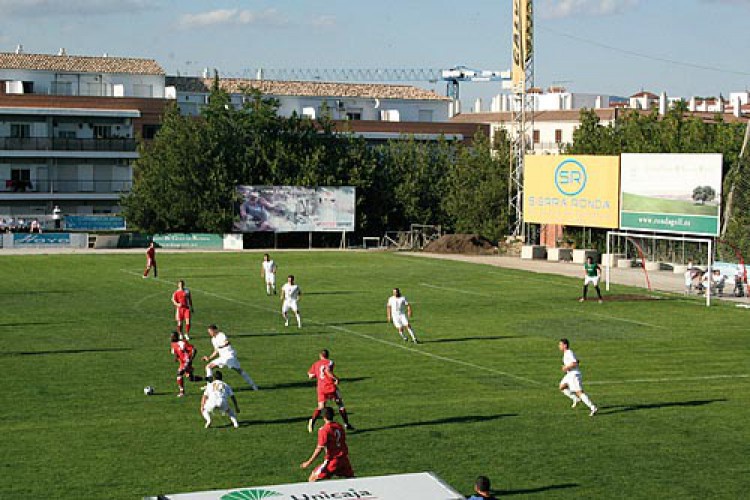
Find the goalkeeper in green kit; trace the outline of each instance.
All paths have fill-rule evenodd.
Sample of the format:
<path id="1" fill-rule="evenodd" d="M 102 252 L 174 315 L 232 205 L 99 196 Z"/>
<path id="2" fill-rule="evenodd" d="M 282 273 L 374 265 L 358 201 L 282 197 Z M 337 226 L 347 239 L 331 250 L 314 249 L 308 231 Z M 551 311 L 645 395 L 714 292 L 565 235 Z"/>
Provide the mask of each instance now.
<path id="1" fill-rule="evenodd" d="M 601 268 L 598 264 L 594 263 L 592 257 L 587 257 L 586 262 L 584 265 L 585 273 L 583 290 L 583 294 L 579 301 L 580 302 L 584 302 L 587 297 L 587 293 L 589 284 L 593 284 L 598 296 L 598 302 L 602 303 L 603 301 L 599 285 L 599 281 L 601 276 Z"/>

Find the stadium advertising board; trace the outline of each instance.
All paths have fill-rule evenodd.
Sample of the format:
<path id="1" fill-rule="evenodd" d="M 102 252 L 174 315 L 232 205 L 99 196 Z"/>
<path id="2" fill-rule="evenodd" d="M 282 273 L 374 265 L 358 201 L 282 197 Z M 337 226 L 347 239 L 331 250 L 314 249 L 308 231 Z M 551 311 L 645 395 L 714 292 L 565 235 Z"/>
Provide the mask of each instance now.
<path id="1" fill-rule="evenodd" d="M 621 161 L 621 203 L 620 228 L 627 229 L 674 233 L 717 236 L 719 231 L 722 177 L 722 154 L 623 154 Z"/>
<path id="2" fill-rule="evenodd" d="M 171 233 L 169 234 L 157 234 L 153 236 L 153 241 L 158 248 L 185 249 L 223 249 L 223 236 L 214 234 L 192 233 Z"/>
<path id="3" fill-rule="evenodd" d="M 61 233 L 6 233 L 3 237 L 3 246 L 9 248 L 48 248 L 69 247 L 84 248 L 88 246 L 88 235 L 81 233 L 77 234 Z"/>
<path id="4" fill-rule="evenodd" d="M 619 178 L 619 158 L 615 156 L 548 156 L 526 155 L 524 165 L 524 185 L 523 216 L 525 221 L 532 223 L 609 228 L 616 228 L 618 224 Z"/>
<path id="5" fill-rule="evenodd" d="M 64 217 L 64 229 L 74 231 L 105 231 L 126 230 L 126 225 L 125 218 L 120 216 L 104 216 L 78 215 L 74 216 L 70 215 Z"/>
<path id="6" fill-rule="evenodd" d="M 359 499 L 366 500 L 461 500 L 465 498 L 430 472 L 385 476 L 325 481 L 318 483 L 300 483 L 281 485 L 243 488 L 231 490 L 222 490 L 177 494 L 170 494 L 160 497 L 172 500 L 238 500 L 271 498 L 275 500 Z"/>
<path id="7" fill-rule="evenodd" d="M 241 232 L 308 232 L 331 231 L 335 232 L 354 231 L 355 219 L 355 187 L 318 187 L 314 188 L 290 186 L 237 186 L 237 192 L 241 198 L 238 211 L 239 219 L 234 225 L 234 230 Z"/>

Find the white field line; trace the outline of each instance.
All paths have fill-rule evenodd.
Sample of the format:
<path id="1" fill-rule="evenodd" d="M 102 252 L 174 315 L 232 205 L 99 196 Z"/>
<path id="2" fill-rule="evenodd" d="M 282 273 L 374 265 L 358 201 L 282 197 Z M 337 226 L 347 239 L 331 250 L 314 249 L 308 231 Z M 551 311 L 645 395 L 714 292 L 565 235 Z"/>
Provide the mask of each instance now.
<path id="1" fill-rule="evenodd" d="M 639 379 L 616 381 L 594 381 L 584 383 L 587 385 L 611 385 L 620 384 L 643 383 L 664 383 L 669 382 L 692 381 L 718 380 L 721 379 L 745 379 L 750 378 L 750 374 L 737 374 L 735 375 L 713 375 L 689 377 L 673 377 L 643 379 Z"/>
<path id="2" fill-rule="evenodd" d="M 305 319 L 306 323 L 342 332 L 403 350 L 435 359 L 460 365 L 474 369 L 519 380 L 529 384 L 538 386 L 545 385 L 537 381 L 480 365 L 465 361 L 451 358 L 415 349 L 402 344 L 386 340 L 336 325 L 331 325 L 313 320 Z M 275 314 L 279 314 L 279 310 L 260 306 L 250 302 L 228 297 L 204 290 L 190 287 L 193 290 L 212 297 L 250 307 L 258 310 Z M 169 281 L 159 278 L 149 278 L 150 280 L 171 285 L 173 281 Z M 121 269 L 124 273 L 139 277 L 143 275 L 129 270 Z"/>
<path id="3" fill-rule="evenodd" d="M 660 329 L 665 329 L 666 327 L 649 323 L 598 313 L 587 310 L 586 311 L 564 307 L 562 307 L 563 310 L 582 314 L 590 316 L 596 316 L 622 322 Z M 474 295 L 492 298 L 493 294 L 488 294 L 466 290 L 440 286 L 424 283 L 420 283 L 420 285 L 430 288 L 437 289 L 470 295 Z"/>

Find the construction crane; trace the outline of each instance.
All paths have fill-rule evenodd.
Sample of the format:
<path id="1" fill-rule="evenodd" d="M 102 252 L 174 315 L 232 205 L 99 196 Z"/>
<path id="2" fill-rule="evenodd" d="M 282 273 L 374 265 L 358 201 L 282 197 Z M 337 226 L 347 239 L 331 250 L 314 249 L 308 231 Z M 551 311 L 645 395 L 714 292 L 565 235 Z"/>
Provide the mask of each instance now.
<path id="1" fill-rule="evenodd" d="M 480 70 L 469 68 L 465 66 L 457 66 L 451 69 L 415 68 L 374 68 L 342 69 L 330 68 L 326 69 L 308 68 L 292 68 L 270 69 L 259 68 L 244 71 L 242 75 L 254 74 L 256 80 L 309 81 L 360 82 L 425 82 L 436 83 L 440 81 L 446 82 L 447 86 L 446 94 L 455 101 L 459 99 L 459 82 L 510 82 L 511 76 L 510 71 Z"/>

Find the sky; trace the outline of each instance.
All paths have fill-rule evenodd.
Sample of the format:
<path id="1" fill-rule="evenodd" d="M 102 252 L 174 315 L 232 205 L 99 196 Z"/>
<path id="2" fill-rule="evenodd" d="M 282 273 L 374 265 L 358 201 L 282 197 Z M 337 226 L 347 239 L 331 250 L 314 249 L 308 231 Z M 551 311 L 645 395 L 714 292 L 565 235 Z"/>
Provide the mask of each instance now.
<path id="1" fill-rule="evenodd" d="M 12 52 L 19 43 L 27 53 L 55 53 L 63 46 L 70 55 L 102 55 L 153 58 L 170 74 L 197 75 L 205 68 L 217 69 L 222 77 L 254 76 L 256 68 L 447 68 L 462 65 L 478 69 L 503 70 L 511 68 L 511 0 L 212 0 L 0 0 L 0 51 Z M 627 96 L 643 89 L 672 96 L 712 96 L 750 89 L 750 29 L 750 0 L 535 0 L 535 80 L 538 86 L 562 85 L 572 91 Z M 461 90 L 464 99 L 487 98 L 500 92 L 499 83 L 465 83 Z M 444 84 L 413 83 L 445 93 Z"/>

